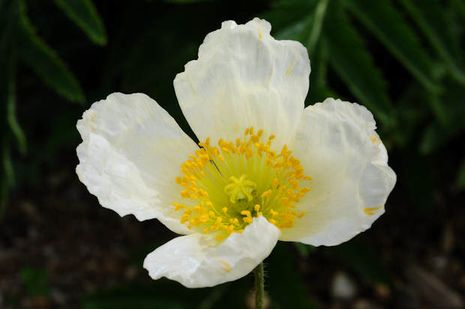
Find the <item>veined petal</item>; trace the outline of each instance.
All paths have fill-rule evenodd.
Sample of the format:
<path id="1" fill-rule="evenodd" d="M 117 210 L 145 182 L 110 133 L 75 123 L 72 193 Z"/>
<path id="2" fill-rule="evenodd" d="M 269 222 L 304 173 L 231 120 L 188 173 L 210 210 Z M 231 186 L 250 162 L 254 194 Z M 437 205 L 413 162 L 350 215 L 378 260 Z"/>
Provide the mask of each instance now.
<path id="1" fill-rule="evenodd" d="M 311 190 L 299 203 L 299 208 L 306 214 L 297 220 L 292 228 L 283 230 L 282 240 L 297 241 L 313 245 L 335 245 L 348 240 L 364 230 L 368 229 L 375 220 L 384 213 L 384 204 L 396 181 L 396 175 L 387 164 L 387 151 L 375 131 L 376 125 L 372 115 L 364 106 L 327 98 L 323 103 L 316 104 L 305 109 L 292 149 L 294 154 L 301 162 L 307 175 L 312 176 Z"/>
<path id="2" fill-rule="evenodd" d="M 144 94 L 131 94 L 113 93 L 104 100 L 95 103 L 83 114 L 83 118 L 77 122 L 77 127 L 83 140 L 76 150 L 80 162 L 76 169 L 79 178 L 98 199 L 101 205 L 115 211 L 120 215 L 134 214 L 138 220 L 157 218 L 176 233 L 188 233 L 187 228 L 178 221 L 179 214 L 174 211 L 170 204 L 179 198 L 181 188 L 175 182 L 181 163 L 187 159 L 189 154 L 198 149 L 194 142 L 182 131 L 171 116 L 153 100 Z"/>
<path id="3" fill-rule="evenodd" d="M 144 262 L 144 266 L 149 272 L 150 276 L 154 279 L 165 277 L 179 282 L 185 286 L 191 288 L 208 287 L 241 278 L 250 272 L 271 253 L 280 235 L 280 231 L 263 217 L 258 217 L 240 233 L 233 233 L 228 238 L 218 245 L 204 235 L 196 234 L 178 237 L 158 248 L 147 256 Z"/>
<path id="4" fill-rule="evenodd" d="M 256 18 L 244 25 L 238 25 L 233 21 L 223 22 L 221 29 L 208 34 L 200 48 L 198 59 L 187 64 L 184 72 L 177 75 L 174 84 L 179 103 L 186 118 L 199 139 L 204 140 L 209 136 L 214 143 L 219 138 L 233 140 L 242 135 L 244 129 L 252 126 L 277 136 L 276 143 L 286 143 L 295 133 L 295 129 L 303 110 L 309 83 L 310 66 L 307 50 L 297 41 L 277 41 L 270 34 L 271 26 L 267 21 Z"/>

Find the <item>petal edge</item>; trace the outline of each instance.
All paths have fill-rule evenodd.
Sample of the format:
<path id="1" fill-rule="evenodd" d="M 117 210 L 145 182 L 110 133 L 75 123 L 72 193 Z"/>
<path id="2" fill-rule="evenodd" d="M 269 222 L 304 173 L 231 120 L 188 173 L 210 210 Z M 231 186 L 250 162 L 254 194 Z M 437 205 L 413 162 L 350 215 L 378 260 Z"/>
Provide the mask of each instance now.
<path id="1" fill-rule="evenodd" d="M 302 242 L 316 246 L 323 245 L 330 246 L 339 244 L 350 239 L 371 226 L 374 221 L 384 213 L 384 204 L 396 181 L 396 175 L 387 164 L 387 151 L 375 131 L 376 125 L 372 114 L 363 106 L 329 98 L 306 109 L 299 127 L 293 147 L 294 155 L 301 160 L 306 174 L 312 177 L 311 191 L 299 202 L 300 209 L 306 213 L 304 217 L 298 220 L 294 227 L 283 231 L 281 240 Z"/>
<path id="2" fill-rule="evenodd" d="M 161 246 L 148 255 L 144 261 L 144 265 L 152 279 L 158 279 L 164 277 L 177 281 L 183 285 L 190 288 L 210 287 L 219 284 L 241 278 L 250 272 L 271 253 L 279 237 L 280 231 L 263 217 L 258 217 L 241 233 L 234 233 L 218 245 L 212 245 L 210 240 L 203 235 L 197 234 L 178 237 Z"/>

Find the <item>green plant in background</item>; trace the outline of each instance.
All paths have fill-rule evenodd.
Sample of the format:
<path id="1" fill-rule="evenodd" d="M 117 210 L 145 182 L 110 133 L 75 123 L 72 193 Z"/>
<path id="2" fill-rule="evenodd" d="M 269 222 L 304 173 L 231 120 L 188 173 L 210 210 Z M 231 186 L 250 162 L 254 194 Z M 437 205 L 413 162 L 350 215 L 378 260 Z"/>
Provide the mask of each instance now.
<path id="1" fill-rule="evenodd" d="M 83 104 L 85 100 L 85 95 L 77 79 L 59 56 L 56 51 L 46 44 L 38 35 L 27 14 L 27 0 L 0 0 L 0 56 L 0 82 L 1 134 L 0 139 L 1 143 L 0 192 L 0 214 L 3 210 L 9 191 L 15 183 L 14 170 L 11 155 L 15 148 L 22 156 L 26 155 L 27 149 L 26 137 L 17 119 L 16 111 L 17 97 L 16 82 L 18 66 L 26 65 L 50 88 L 68 101 Z M 70 1 L 56 0 L 56 4 L 96 45 L 105 45 L 107 40 L 103 24 L 91 0 L 74 0 Z"/>
<path id="2" fill-rule="evenodd" d="M 31 296 L 35 296 L 46 295 L 50 294 L 50 288 L 48 274 L 45 269 L 37 268 L 27 266 L 22 268 L 20 272 L 21 281 L 25 287 L 27 294 Z"/>

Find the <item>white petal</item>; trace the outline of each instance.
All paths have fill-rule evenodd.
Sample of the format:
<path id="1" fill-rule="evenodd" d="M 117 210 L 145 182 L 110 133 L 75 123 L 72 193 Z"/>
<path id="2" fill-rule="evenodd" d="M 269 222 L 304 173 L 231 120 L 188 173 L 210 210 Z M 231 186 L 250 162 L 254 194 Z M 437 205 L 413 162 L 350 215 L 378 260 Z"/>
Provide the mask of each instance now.
<path id="1" fill-rule="evenodd" d="M 174 82 L 177 97 L 183 112 L 190 125 L 200 140 L 210 137 L 214 141 L 219 138 L 234 140 L 242 135 L 244 129 L 251 126 L 277 136 L 276 140 L 284 143 L 293 136 L 304 107 L 304 101 L 308 90 L 310 67 L 307 51 L 298 41 L 278 41 L 270 36 L 271 25 L 267 21 L 256 18 L 244 25 L 238 25 L 232 21 L 223 22 L 221 29 L 208 34 L 199 50 L 199 59 L 186 64 L 184 72 L 177 75 Z"/>
<path id="2" fill-rule="evenodd" d="M 193 141 L 179 128 L 174 119 L 153 100 L 144 94 L 129 94 L 113 93 L 104 100 L 94 103 L 78 122 L 77 127 L 83 140 L 76 150 L 80 163 L 76 169 L 79 178 L 92 194 L 96 195 L 101 205 L 115 211 L 120 215 L 134 214 L 139 220 L 157 218 L 174 231 L 180 233 L 187 233 L 186 227 L 179 222 L 170 203 L 180 198 L 180 186 L 176 184 L 175 179 L 180 173 L 180 166 L 197 147 Z"/>
<path id="3" fill-rule="evenodd" d="M 178 237 L 158 248 L 147 256 L 144 262 L 144 267 L 149 271 L 149 275 L 154 279 L 165 277 L 179 282 L 185 286 L 190 288 L 209 287 L 241 278 L 249 273 L 272 252 L 281 232 L 263 217 L 258 217 L 241 233 L 233 233 L 228 238 L 218 245 L 204 235 L 196 234 Z"/>
<path id="4" fill-rule="evenodd" d="M 306 109 L 298 129 L 293 148 L 294 155 L 303 163 L 306 175 L 312 176 L 311 191 L 299 202 L 299 206 L 306 214 L 296 222 L 293 228 L 283 230 L 282 240 L 298 241 L 313 245 L 335 245 L 348 240 L 364 230 L 368 229 L 375 220 L 384 213 L 384 204 L 396 181 L 396 175 L 387 164 L 387 151 L 375 131 L 376 125 L 372 115 L 365 107 L 359 105 L 332 99 L 328 99 Z"/>

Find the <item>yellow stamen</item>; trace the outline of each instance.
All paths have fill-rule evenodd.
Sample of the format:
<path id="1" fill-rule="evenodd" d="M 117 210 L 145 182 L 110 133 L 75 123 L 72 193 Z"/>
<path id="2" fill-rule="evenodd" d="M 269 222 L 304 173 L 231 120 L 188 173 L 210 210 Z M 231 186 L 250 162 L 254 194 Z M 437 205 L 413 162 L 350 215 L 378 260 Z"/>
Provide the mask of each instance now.
<path id="1" fill-rule="evenodd" d="M 286 145 L 277 150 L 272 145 L 276 137 L 272 134 L 265 138 L 263 129 L 246 128 L 242 137 L 231 141 L 219 139 L 216 146 L 208 138 L 199 144 L 201 148 L 194 152 L 181 166 L 181 176 L 174 181 L 182 187 L 181 194 L 184 202 L 173 202 L 174 211 L 181 211 L 180 222 L 202 233 L 214 233 L 217 240 L 221 241 L 234 232 L 242 232 L 247 225 L 253 222 L 254 217 L 264 216 L 271 223 L 282 229 L 293 226 L 295 220 L 305 214 L 296 210 L 296 203 L 309 191 L 310 177 L 306 176 L 300 161 L 296 159 Z"/>

